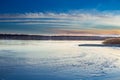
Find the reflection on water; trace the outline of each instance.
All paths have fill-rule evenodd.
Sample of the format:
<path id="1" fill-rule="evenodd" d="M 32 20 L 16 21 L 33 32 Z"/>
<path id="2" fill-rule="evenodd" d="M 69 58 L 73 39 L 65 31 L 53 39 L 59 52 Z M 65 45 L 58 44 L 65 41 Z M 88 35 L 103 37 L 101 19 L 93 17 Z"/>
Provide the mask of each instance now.
<path id="1" fill-rule="evenodd" d="M 0 43 L 0 80 L 119 80 L 120 78 L 120 73 L 119 75 L 120 69 L 120 51 L 119 53 L 120 48 L 118 47 L 98 47 L 96 46 L 92 47 L 77 46 L 80 44 L 101 44 L 101 41 L 18 41 L 10 40 L 12 41 L 6 40 L 1 40 Z"/>

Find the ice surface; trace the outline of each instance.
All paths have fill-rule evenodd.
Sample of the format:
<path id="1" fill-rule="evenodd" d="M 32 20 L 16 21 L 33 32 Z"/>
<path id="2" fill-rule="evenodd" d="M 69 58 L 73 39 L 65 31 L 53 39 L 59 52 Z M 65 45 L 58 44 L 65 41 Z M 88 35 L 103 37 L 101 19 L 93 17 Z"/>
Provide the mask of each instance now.
<path id="1" fill-rule="evenodd" d="M 99 45 L 103 42 L 99 41 L 29 41 L 17 40 L 19 41 L 11 40 L 1 40 L 0 43 L 0 80 L 44 80 L 42 79 L 47 80 L 120 80 L 120 47 L 106 47 L 98 46 L 100 47 L 94 46 L 79 46 L 77 45 L 90 44 L 97 44 Z"/>

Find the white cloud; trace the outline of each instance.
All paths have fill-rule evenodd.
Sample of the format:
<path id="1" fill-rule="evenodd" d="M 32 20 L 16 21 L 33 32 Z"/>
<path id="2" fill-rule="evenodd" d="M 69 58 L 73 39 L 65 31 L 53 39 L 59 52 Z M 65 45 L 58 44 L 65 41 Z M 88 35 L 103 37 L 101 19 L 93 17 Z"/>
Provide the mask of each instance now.
<path id="1" fill-rule="evenodd" d="M 31 20 L 33 19 L 25 20 L 21 20 L 18 18 L 36 18 L 34 19 L 41 18 L 55 18 L 58 20 L 43 20 L 47 23 L 49 23 L 54 22 L 52 23 L 61 22 L 70 22 L 65 24 L 71 24 L 71 26 L 83 26 L 83 27 L 87 25 L 90 26 L 96 26 L 100 25 L 111 26 L 117 26 L 117 28 L 120 28 L 120 11 L 106 11 L 100 12 L 95 10 L 91 11 L 85 11 L 81 10 L 79 11 L 75 10 L 77 11 L 71 11 L 67 13 L 54 13 L 50 12 L 44 13 L 41 12 L 37 13 L 33 13 L 17 14 L 2 14 L 1 13 L 0 18 L 17 18 L 17 20 L 12 20 L 6 19 L 8 20 L 4 19 L 6 20 L 0 20 L 0 22 L 20 22 L 24 21 L 25 22 L 30 22 L 28 23 L 33 22 L 31 23 L 39 21 L 40 24 L 40 21 L 44 21 L 42 20 Z"/>

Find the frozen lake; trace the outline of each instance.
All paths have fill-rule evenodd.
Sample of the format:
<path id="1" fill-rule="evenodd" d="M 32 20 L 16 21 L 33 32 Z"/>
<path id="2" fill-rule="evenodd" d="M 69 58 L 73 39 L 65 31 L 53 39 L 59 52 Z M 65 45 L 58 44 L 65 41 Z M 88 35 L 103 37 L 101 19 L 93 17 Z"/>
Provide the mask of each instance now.
<path id="1" fill-rule="evenodd" d="M 112 47 L 92 46 L 79 46 L 77 45 L 84 44 L 100 44 L 103 42 L 99 41 L 34 41 L 14 40 L 0 40 L 0 80 L 120 80 L 120 47 Z"/>

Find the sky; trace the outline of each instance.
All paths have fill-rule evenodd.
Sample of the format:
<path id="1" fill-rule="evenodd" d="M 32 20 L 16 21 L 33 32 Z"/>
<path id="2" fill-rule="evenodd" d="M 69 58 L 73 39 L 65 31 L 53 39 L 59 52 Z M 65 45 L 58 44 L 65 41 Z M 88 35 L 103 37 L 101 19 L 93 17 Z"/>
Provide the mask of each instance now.
<path id="1" fill-rule="evenodd" d="M 77 35 L 120 35 L 120 6 L 119 4 L 120 0 L 0 0 L 0 33 L 14 33 L 33 34 L 50 34 L 50 35 L 54 34 L 58 34 Z"/>

